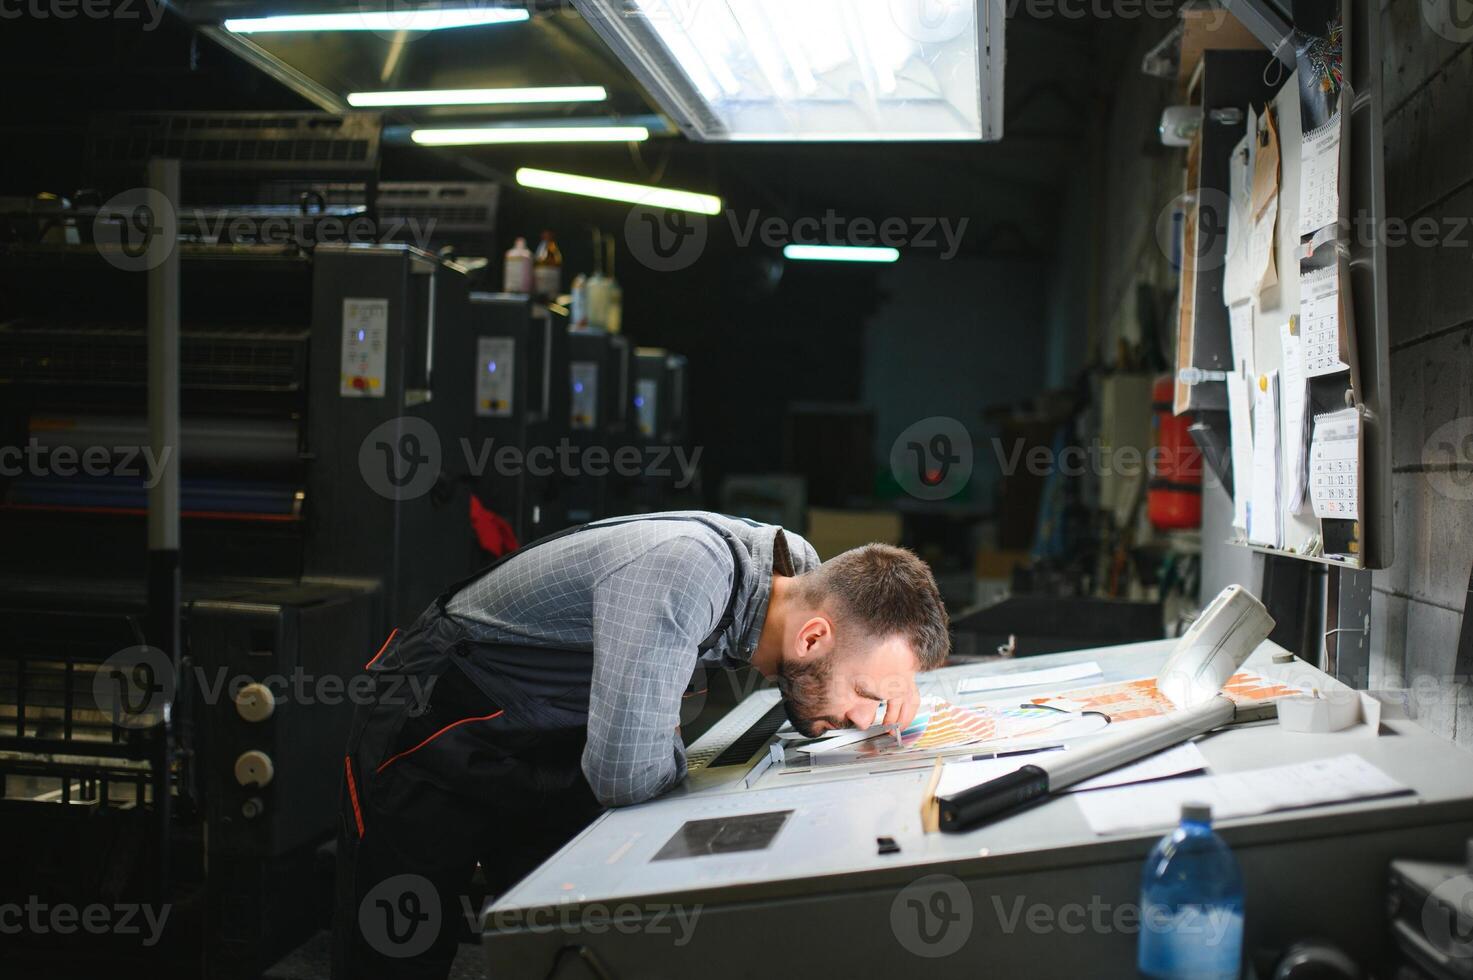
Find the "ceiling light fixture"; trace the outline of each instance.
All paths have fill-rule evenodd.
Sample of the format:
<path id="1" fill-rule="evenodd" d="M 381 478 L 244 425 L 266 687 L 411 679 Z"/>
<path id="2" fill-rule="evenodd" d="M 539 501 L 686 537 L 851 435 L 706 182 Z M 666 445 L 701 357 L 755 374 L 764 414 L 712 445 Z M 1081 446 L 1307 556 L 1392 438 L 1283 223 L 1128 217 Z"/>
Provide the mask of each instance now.
<path id="1" fill-rule="evenodd" d="M 603 101 L 607 99 L 607 90 L 601 86 L 557 86 L 530 88 L 498 88 L 357 92 L 347 95 L 349 105 L 357 107 L 462 106 L 589 102 Z"/>
<path id="2" fill-rule="evenodd" d="M 531 168 L 520 168 L 516 173 L 517 184 L 525 187 L 591 197 L 650 207 L 714 215 L 720 212 L 723 203 L 719 197 L 699 193 L 603 179 Z"/>
<path id="3" fill-rule="evenodd" d="M 446 128 L 420 128 L 412 131 L 411 138 L 416 144 L 433 146 L 526 143 L 619 142 L 640 142 L 649 139 L 649 130 L 642 126 L 606 126 L 493 126 Z"/>
<path id="4" fill-rule="evenodd" d="M 463 8 L 447 8 L 394 11 L 365 11 L 274 16 L 255 18 L 234 18 L 223 21 L 224 30 L 237 34 L 330 31 L 427 31 L 528 21 L 530 14 L 524 9 L 489 7 Z"/>
<path id="5" fill-rule="evenodd" d="M 873 247 L 790 244 L 783 248 L 783 256 L 788 260 L 809 261 L 859 262 L 876 263 L 892 263 L 898 260 L 900 254 L 897 248 L 889 247 Z"/>

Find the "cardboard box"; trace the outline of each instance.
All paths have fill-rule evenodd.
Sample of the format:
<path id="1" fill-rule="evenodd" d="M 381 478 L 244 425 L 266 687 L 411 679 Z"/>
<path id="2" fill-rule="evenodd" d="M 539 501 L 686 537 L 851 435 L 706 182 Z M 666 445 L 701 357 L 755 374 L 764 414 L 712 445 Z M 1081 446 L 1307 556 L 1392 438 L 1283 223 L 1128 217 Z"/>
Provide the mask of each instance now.
<path id="1" fill-rule="evenodd" d="M 978 551 L 976 556 L 975 577 L 980 580 L 1002 580 L 1010 582 L 1016 566 L 1029 564 L 1031 554 L 1025 550 L 1004 550 L 988 549 Z"/>
<path id="2" fill-rule="evenodd" d="M 809 508 L 806 538 L 813 545 L 821 560 L 826 560 L 850 549 L 872 543 L 900 544 L 902 532 L 902 520 L 897 512 L 885 510 L 843 510 L 820 508 Z"/>

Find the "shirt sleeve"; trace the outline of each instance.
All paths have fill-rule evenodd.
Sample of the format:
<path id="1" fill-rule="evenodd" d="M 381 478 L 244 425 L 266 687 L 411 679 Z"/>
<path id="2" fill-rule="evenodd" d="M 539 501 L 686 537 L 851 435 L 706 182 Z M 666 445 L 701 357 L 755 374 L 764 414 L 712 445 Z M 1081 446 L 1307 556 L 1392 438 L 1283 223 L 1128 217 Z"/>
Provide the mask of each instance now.
<path id="1" fill-rule="evenodd" d="M 730 592 L 733 570 L 729 549 L 708 535 L 683 535 L 658 544 L 597 582 L 593 595 L 593 670 L 583 771 L 598 801 L 606 806 L 628 805 L 650 799 L 673 787 L 685 774 L 685 751 L 677 731 L 682 696 L 696 664 L 698 645 L 716 624 Z"/>

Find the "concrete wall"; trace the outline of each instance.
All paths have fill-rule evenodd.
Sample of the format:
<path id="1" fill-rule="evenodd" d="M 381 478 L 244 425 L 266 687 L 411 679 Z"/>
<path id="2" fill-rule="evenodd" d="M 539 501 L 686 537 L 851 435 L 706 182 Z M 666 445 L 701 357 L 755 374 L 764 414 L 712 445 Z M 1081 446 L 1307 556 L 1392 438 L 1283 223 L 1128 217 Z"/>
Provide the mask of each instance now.
<path id="1" fill-rule="evenodd" d="M 1393 567 L 1373 574 L 1372 686 L 1416 686 L 1422 723 L 1443 736 L 1473 747 L 1473 664 L 1457 662 L 1457 649 L 1473 556 L 1473 222 L 1473 129 L 1467 120 L 1473 84 L 1473 30 L 1434 29 L 1422 12 L 1442 5 L 1408 0 L 1387 0 L 1382 9 L 1383 73 L 1388 232 L 1395 235 L 1401 221 L 1413 233 L 1388 249 L 1396 560 Z M 1115 77 L 1105 140 L 1105 167 L 1095 194 L 1105 218 L 1098 283 L 1099 337 L 1108 352 L 1116 337 L 1133 337 L 1134 281 L 1163 282 L 1170 271 L 1154 242 L 1153 221 L 1180 190 L 1181 156 L 1147 149 L 1155 119 L 1174 93 L 1171 86 L 1138 73 L 1139 55 L 1159 35 L 1162 24 L 1145 23 Z M 1226 581 L 1260 584 L 1263 559 L 1222 543 L 1229 498 L 1221 492 L 1204 497 L 1204 593 Z"/>
<path id="2" fill-rule="evenodd" d="M 1388 269 L 1391 334 L 1395 563 L 1373 576 L 1372 682 L 1417 685 L 1423 723 L 1442 735 L 1473 747 L 1473 706 L 1468 681 L 1473 665 L 1457 663 L 1456 654 L 1473 558 L 1473 440 L 1473 370 L 1473 158 L 1473 130 L 1467 118 L 1473 91 L 1473 31 L 1435 30 L 1423 13 L 1442 4 L 1423 5 L 1416 0 L 1391 0 L 1383 6 L 1382 25 L 1387 214 L 1418 233 L 1397 245 L 1397 225 L 1388 222 Z"/>
<path id="3" fill-rule="evenodd" d="M 879 286 L 886 299 L 865 325 L 863 399 L 875 411 L 877 463 L 885 470 L 892 444 L 907 426 L 931 416 L 951 416 L 962 422 L 972 436 L 975 469 L 966 491 L 968 502 L 991 505 L 1002 471 L 989 440 L 994 431 L 982 419 L 985 408 L 1024 400 L 1044 387 L 1045 332 L 1042 328 L 1048 268 L 1042 261 L 987 259 L 958 256 L 950 260 L 918 259 L 884 267 Z"/>

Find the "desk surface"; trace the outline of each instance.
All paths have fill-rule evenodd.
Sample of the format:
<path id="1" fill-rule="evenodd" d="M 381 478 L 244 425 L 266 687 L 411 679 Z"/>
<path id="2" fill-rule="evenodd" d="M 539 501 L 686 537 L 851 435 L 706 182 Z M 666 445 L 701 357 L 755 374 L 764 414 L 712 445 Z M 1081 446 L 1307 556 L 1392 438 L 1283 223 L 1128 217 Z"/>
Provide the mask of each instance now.
<path id="1" fill-rule="evenodd" d="M 945 865 L 949 873 L 999 874 L 1118 860 L 1143 853 L 1143 841 L 1159 838 L 1161 830 L 1102 837 L 1092 833 L 1074 796 L 1068 795 L 962 834 L 925 834 L 919 812 L 930 769 L 816 776 L 768 771 L 746 788 L 741 767 L 717 771 L 696 771 L 682 790 L 642 805 L 609 811 L 487 910 L 487 914 L 570 903 L 678 896 L 720 901 L 912 880 L 926 865 Z M 1332 833 L 1413 827 L 1420 823 L 1473 818 L 1473 755 L 1405 720 L 1387 720 L 1380 736 L 1363 724 L 1342 732 L 1322 735 L 1287 733 L 1272 722 L 1233 727 L 1202 738 L 1199 745 L 1214 774 L 1250 770 L 1354 752 L 1414 790 L 1414 795 L 1290 811 L 1221 822 L 1219 829 L 1231 844 L 1314 838 Z M 921 677 L 921 692 L 971 704 L 1000 694 L 957 696 L 957 683 L 967 677 L 1096 660 L 1104 677 L 1069 684 L 1074 687 L 1153 675 L 1176 644 L 1172 639 L 1034 657 L 1019 661 L 946 668 Z M 688 820 L 791 811 L 767 849 L 674 860 L 650 860 Z M 1306 663 L 1274 664 L 1271 657 L 1282 649 L 1265 641 L 1245 666 L 1265 675 L 1326 691 L 1348 689 Z M 692 759 L 707 759 L 734 731 L 723 721 L 691 748 Z M 776 692 L 762 691 L 734 710 L 731 717 L 754 718 L 775 701 Z M 894 837 L 900 853 L 878 855 L 876 837 Z M 1002 692 L 1021 699 L 1053 692 L 1034 687 Z"/>

